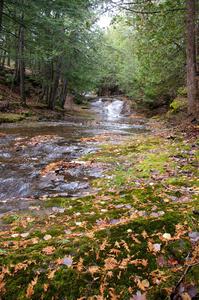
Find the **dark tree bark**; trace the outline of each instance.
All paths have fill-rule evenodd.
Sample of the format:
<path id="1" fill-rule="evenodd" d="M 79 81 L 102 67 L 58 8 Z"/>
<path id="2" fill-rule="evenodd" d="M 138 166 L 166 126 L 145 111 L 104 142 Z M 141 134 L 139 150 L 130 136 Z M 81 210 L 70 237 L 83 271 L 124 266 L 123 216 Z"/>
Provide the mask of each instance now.
<path id="1" fill-rule="evenodd" d="M 24 29 L 23 24 L 24 16 L 22 12 L 21 22 L 19 36 L 19 57 L 20 55 L 19 63 L 20 81 L 20 93 L 21 101 L 22 105 L 26 105 L 26 101 L 25 86 L 25 69 L 24 52 Z"/>
<path id="2" fill-rule="evenodd" d="M 5 65 L 6 58 L 7 54 L 6 51 L 4 51 L 2 56 L 1 67 L 3 69 Z"/>
<path id="3" fill-rule="evenodd" d="M 24 54 L 24 29 L 21 25 L 20 32 L 20 41 L 19 50 L 20 60 L 19 64 L 20 78 L 20 91 L 21 101 L 24 106 L 26 103 L 25 86 L 25 71 Z"/>
<path id="4" fill-rule="evenodd" d="M 186 0 L 187 15 L 186 16 L 186 44 L 187 66 L 187 82 L 188 104 L 188 112 L 192 115 L 196 117 L 197 117 L 198 109 L 198 98 L 196 68 L 196 1 L 194 0 Z"/>
<path id="5" fill-rule="evenodd" d="M 62 59 L 60 56 L 57 60 L 56 69 L 54 75 L 53 85 L 51 91 L 49 103 L 49 108 L 53 110 L 55 108 L 55 104 L 56 100 L 57 92 L 59 84 L 60 77 L 61 73 Z"/>
<path id="6" fill-rule="evenodd" d="M 2 18 L 3 14 L 4 0 L 0 0 L 0 33 L 2 30 Z"/>
<path id="7" fill-rule="evenodd" d="M 61 106 L 64 110 L 64 106 L 67 94 L 67 85 L 68 87 L 67 81 L 65 78 L 63 81 L 63 87 L 61 97 Z"/>

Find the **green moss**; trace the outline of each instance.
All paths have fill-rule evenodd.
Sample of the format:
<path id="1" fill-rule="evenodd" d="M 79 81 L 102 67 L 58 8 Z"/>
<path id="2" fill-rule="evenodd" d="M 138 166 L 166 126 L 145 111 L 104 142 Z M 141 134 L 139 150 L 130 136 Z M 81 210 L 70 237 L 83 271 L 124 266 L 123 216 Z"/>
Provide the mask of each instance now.
<path id="1" fill-rule="evenodd" d="M 12 275 L 6 275 L 6 293 L 3 299 L 26 299 L 25 295 L 29 283 L 38 275 L 38 281 L 34 288 L 32 299 L 50 299 L 54 297 L 58 299 L 77 299 L 81 297 L 89 298 L 100 294 L 100 286 L 104 284 L 104 299 L 110 299 L 109 289 L 113 287 L 121 299 L 128 300 L 132 297 L 129 288 L 133 288 L 133 294 L 138 288 L 133 276 L 149 280 L 151 288 L 147 294 L 147 299 L 166 299 L 167 295 L 164 288 L 168 289 L 176 284 L 181 276 L 180 272 L 172 272 L 172 267 L 167 266 L 159 267 L 156 259 L 158 255 L 149 250 L 149 242 L 161 244 L 161 254 L 167 262 L 172 258 L 183 264 L 191 248 L 187 232 L 178 240 L 170 240 L 166 241 L 162 238 L 164 233 L 170 233 L 172 237 L 176 235 L 176 225 L 190 226 L 188 230 L 198 231 L 198 216 L 192 213 L 192 208 L 198 209 L 198 204 L 195 193 L 197 184 L 196 167 L 193 155 L 188 155 L 191 147 L 179 137 L 172 141 L 149 136 L 143 136 L 138 140 L 131 140 L 119 145 L 112 145 L 104 144 L 100 151 L 90 155 L 86 158 L 96 161 L 108 162 L 109 171 L 106 173 L 112 177 L 97 179 L 94 184 L 98 187 L 95 195 L 76 198 L 59 197 L 47 199 L 44 204 L 50 211 L 52 207 L 64 207 L 65 211 L 61 213 L 52 212 L 57 216 L 53 217 L 48 215 L 34 216 L 34 221 L 22 226 L 28 215 L 23 215 L 19 220 L 14 217 L 8 219 L 9 227 L 12 233 L 27 231 L 31 232 L 27 239 L 22 239 L 22 246 L 16 246 L 20 238 L 1 237 L 0 248 L 4 252 L 0 253 L 0 264 L 9 266 Z M 169 276 L 157 286 L 153 284 L 151 273 L 157 269 Z M 143 259 L 147 261 L 147 265 L 139 265 L 129 264 L 124 268 L 120 268 L 119 264 L 125 259 L 130 260 Z M 107 258 L 114 258 L 118 264 L 112 271 L 110 278 L 104 267 Z M 14 273 L 14 265 L 28 260 L 34 262 L 24 270 Z M 64 257 L 71 256 L 73 260 L 73 267 L 69 268 L 65 265 L 56 262 Z M 189 193 L 190 199 L 181 203 L 172 202 L 172 196 L 179 198 L 184 197 Z M 194 281 L 198 270 L 193 267 L 189 280 Z M 54 247 L 54 251 L 48 255 L 42 250 L 47 247 Z M 99 268 L 94 275 L 89 272 L 89 266 L 95 266 Z M 49 279 L 48 275 L 51 270 L 56 270 L 53 278 Z M 50 234 L 52 238 L 47 241 L 43 240 L 46 234 Z M 82 258 L 82 270 L 77 270 L 77 266 Z M 44 292 L 43 284 L 49 284 L 48 290 Z M 111 224 L 114 219 L 121 221 L 121 223 Z M 151 214 L 162 211 L 163 215 L 157 215 Z M 37 237 L 35 245 L 31 240 Z M 143 217 L 139 216 L 138 212 L 143 212 Z M 177 157 L 178 168 L 175 166 Z M 187 159 L 186 165 L 183 163 Z M 18 290 L 13 289 L 17 286 Z"/>
<path id="2" fill-rule="evenodd" d="M 175 98 L 170 105 L 170 109 L 171 108 L 173 113 L 176 113 L 180 111 L 181 110 L 185 109 L 187 106 L 187 98 L 185 98 L 178 96 L 180 97 Z"/>
<path id="3" fill-rule="evenodd" d="M 168 244 L 168 246 L 166 248 L 168 255 L 170 255 L 176 259 L 181 263 L 183 263 L 190 252 L 191 248 L 191 243 L 187 240 L 183 239 L 179 239 L 181 240 L 178 240 Z"/>
<path id="4" fill-rule="evenodd" d="M 0 123 L 12 123 L 17 122 L 23 120 L 25 116 L 21 114 L 7 113 L 0 113 Z"/>
<path id="5" fill-rule="evenodd" d="M 20 219 L 20 216 L 15 214 L 8 214 L 10 215 L 5 215 L 2 217 L 2 221 L 6 224 L 10 224 Z"/>

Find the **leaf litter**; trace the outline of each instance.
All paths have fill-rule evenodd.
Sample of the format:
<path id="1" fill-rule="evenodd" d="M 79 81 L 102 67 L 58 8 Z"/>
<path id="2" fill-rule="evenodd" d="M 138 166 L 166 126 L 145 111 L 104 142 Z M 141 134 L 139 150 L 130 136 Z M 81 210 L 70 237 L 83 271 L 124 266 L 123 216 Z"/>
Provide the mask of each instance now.
<path id="1" fill-rule="evenodd" d="M 148 136 L 116 146 L 109 144 L 107 148 L 117 162 L 117 168 L 113 169 L 111 178 L 102 178 L 94 182 L 95 186 L 99 187 L 99 192 L 92 196 L 78 200 L 62 198 L 60 203 L 67 203 L 63 206 L 52 203 L 52 210 L 55 217 L 47 216 L 35 216 L 33 213 L 21 216 L 7 225 L 7 230 L 0 236 L 0 257 L 1 261 L 0 278 L 0 290 L 4 298 L 8 300 L 13 290 L 13 285 L 16 281 L 23 292 L 23 296 L 30 299 L 33 297 L 50 299 L 51 287 L 59 283 L 59 289 L 55 289 L 55 297 L 65 296 L 69 299 L 133 299 L 137 300 L 156 299 L 163 296 L 165 292 L 173 299 L 194 299 L 198 294 L 198 280 L 194 274 L 198 273 L 199 257 L 199 240 L 198 215 L 193 213 L 193 208 L 197 209 L 196 197 L 198 192 L 196 185 L 197 181 L 196 168 L 190 173 L 184 173 L 184 165 L 195 164 L 195 153 L 191 150 L 185 150 L 191 153 L 189 159 L 179 156 L 188 154 L 181 149 L 188 146 L 194 141 L 179 142 L 160 137 Z M 67 168 L 76 166 L 76 162 L 65 166 L 62 161 L 48 166 L 42 170 L 42 176 L 61 167 Z M 105 153 L 106 147 L 88 159 L 93 162 L 102 160 Z M 154 152 L 156 157 L 162 152 L 166 152 L 163 162 L 152 161 Z M 28 283 L 23 278 L 25 274 L 31 274 L 32 278 Z M 180 241 L 186 248 L 182 250 L 176 242 Z M 130 161 L 135 166 L 135 171 L 130 169 Z M 40 142 L 39 138 L 31 142 L 35 145 Z M 136 157 L 132 155 L 132 146 L 136 151 Z M 173 285 L 180 280 L 178 287 Z M 70 282 L 69 278 L 73 278 L 74 283 Z M 129 162 L 126 170 L 126 160 Z M 44 276 L 46 281 L 39 278 Z"/>

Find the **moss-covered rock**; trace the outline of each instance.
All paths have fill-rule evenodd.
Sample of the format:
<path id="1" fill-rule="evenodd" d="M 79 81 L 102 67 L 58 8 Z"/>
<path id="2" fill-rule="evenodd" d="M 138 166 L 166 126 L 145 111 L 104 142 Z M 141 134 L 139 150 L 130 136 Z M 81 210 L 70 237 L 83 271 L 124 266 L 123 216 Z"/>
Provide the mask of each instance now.
<path id="1" fill-rule="evenodd" d="M 22 114 L 8 113 L 0 113 L 0 123 L 14 123 L 22 120 L 26 117 Z"/>

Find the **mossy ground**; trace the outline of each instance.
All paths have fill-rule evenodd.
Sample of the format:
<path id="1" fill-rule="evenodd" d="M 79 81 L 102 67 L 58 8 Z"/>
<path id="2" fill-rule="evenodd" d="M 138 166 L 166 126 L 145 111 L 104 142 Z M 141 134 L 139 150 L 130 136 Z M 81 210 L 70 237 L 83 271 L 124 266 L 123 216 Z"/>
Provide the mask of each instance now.
<path id="1" fill-rule="evenodd" d="M 179 136 L 174 139 L 149 134 L 145 134 L 136 139 L 131 139 L 120 145 L 103 145 L 97 153 L 87 156 L 87 160 L 106 162 L 112 166 L 106 177 L 94 181 L 93 185 L 100 189 L 95 195 L 79 198 L 56 198 L 44 200 L 43 205 L 48 209 L 55 206 L 65 208 L 64 212 L 39 215 L 33 211 L 4 216 L 2 220 L 3 228 L 0 239 L 0 263 L 1 267 L 0 282 L 1 299 L 11 300 L 20 299 L 66 299 L 70 300 L 81 299 L 130 299 L 139 289 L 142 294 L 147 293 L 147 299 L 168 299 L 168 295 L 178 282 L 188 263 L 192 266 L 184 279 L 185 283 L 199 286 L 198 266 L 199 252 L 198 244 L 191 241 L 188 234 L 193 231 L 199 231 L 198 221 L 199 216 L 193 213 L 193 209 L 199 209 L 198 198 L 197 140 L 187 140 Z M 160 249 L 153 248 L 159 244 Z"/>
<path id="2" fill-rule="evenodd" d="M 26 117 L 25 114 L 8 113 L 7 113 L 0 113 L 0 123 L 14 123 L 22 120 Z"/>

